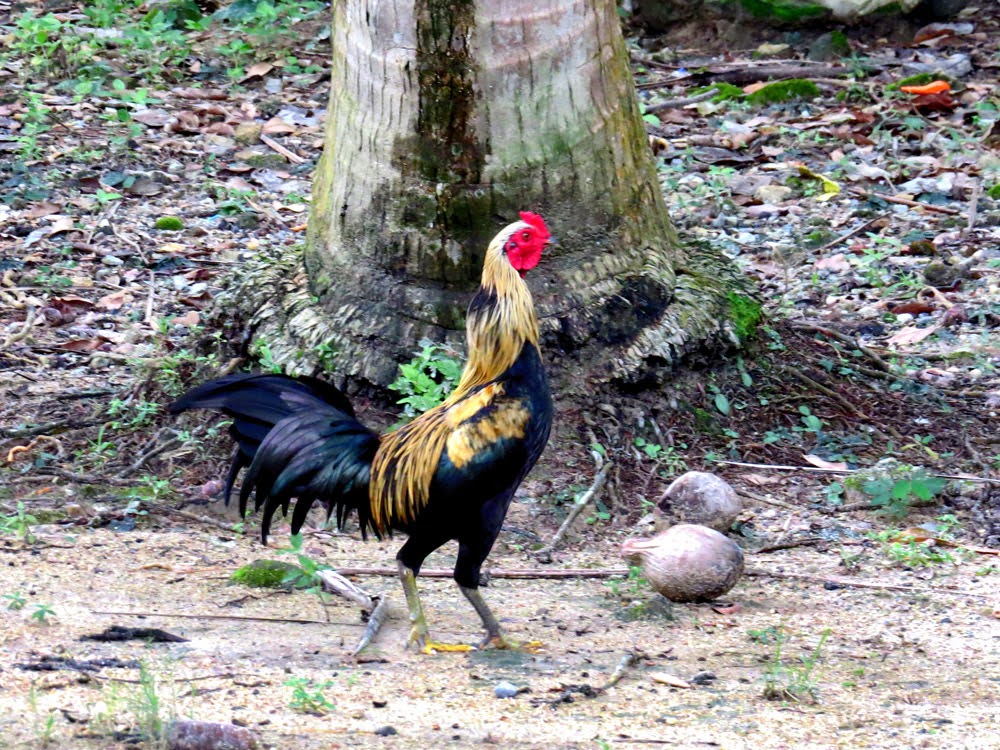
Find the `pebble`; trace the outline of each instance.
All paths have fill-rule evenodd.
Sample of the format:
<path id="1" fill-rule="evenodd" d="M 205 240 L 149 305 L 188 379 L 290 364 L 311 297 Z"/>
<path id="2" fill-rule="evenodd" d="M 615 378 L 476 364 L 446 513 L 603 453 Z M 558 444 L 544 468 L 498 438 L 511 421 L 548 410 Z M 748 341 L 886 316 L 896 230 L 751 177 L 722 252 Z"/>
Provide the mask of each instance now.
<path id="1" fill-rule="evenodd" d="M 516 697 L 523 690 L 512 683 L 503 680 L 494 687 L 494 693 L 497 698 L 503 699 Z"/>
<path id="2" fill-rule="evenodd" d="M 701 671 L 692 676 L 689 681 L 694 684 L 698 684 L 702 685 L 710 683 L 718 679 L 715 673 L 710 671 Z"/>
<path id="3" fill-rule="evenodd" d="M 120 258 L 112 255 L 108 255 L 103 257 L 101 262 L 105 265 L 113 267 L 117 267 L 123 265 L 124 261 Z"/>

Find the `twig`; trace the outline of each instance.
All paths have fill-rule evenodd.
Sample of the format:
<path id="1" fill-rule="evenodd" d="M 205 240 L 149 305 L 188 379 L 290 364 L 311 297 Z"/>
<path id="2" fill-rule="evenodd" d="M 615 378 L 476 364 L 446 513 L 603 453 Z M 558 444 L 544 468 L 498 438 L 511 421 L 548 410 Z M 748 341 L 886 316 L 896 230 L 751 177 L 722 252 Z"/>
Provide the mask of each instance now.
<path id="1" fill-rule="evenodd" d="M 38 470 L 38 476 L 46 477 L 53 476 L 65 479 L 82 484 L 90 484 L 131 487 L 135 485 L 135 480 L 120 479 L 108 476 L 98 476 L 86 474 L 80 474 L 72 472 L 52 466 L 46 466 Z"/>
<path id="2" fill-rule="evenodd" d="M 753 550 L 753 554 L 762 554 L 789 549 L 805 546 L 810 546 L 828 541 L 820 537 L 808 537 L 803 539 L 776 542 L 772 544 L 763 546 L 757 549 Z"/>
<path id="3" fill-rule="evenodd" d="M 357 645 L 353 651 L 352 656 L 358 656 L 362 650 L 368 646 L 387 618 L 388 612 L 388 598 L 384 596 L 378 598 L 378 604 L 371 613 L 365 630 Z"/>
<path id="4" fill-rule="evenodd" d="M 643 653 L 634 649 L 626 652 L 605 684 L 597 689 L 600 694 L 615 686 L 624 676 L 628 668 L 646 656 Z"/>
<path id="5" fill-rule="evenodd" d="M 978 204 L 981 192 L 981 184 L 977 179 L 974 183 L 967 216 L 967 224 L 963 233 L 968 233 L 974 228 L 977 216 Z"/>
<path id="6" fill-rule="evenodd" d="M 890 366 L 880 356 L 870 349 L 861 344 L 855 339 L 834 329 L 813 323 L 803 321 L 792 323 L 791 326 L 794 330 L 819 333 L 823 335 L 854 347 L 860 351 L 875 364 L 880 369 L 887 372 L 891 372 Z"/>
<path id="7" fill-rule="evenodd" d="M 792 368 L 785 368 L 785 371 L 789 373 L 806 385 L 836 401 L 850 414 L 862 420 L 867 420 L 871 419 L 867 415 L 860 411 L 846 399 L 838 393 L 823 385 L 796 369 Z"/>
<path id="8" fill-rule="evenodd" d="M 36 310 L 34 305 L 28 304 L 25 321 L 20 329 L 8 335 L 0 346 L 0 350 L 6 350 L 13 344 L 23 340 L 28 337 L 31 332 L 36 316 Z"/>
<path id="9" fill-rule="evenodd" d="M 363 589 L 347 579 L 339 573 L 333 570 L 320 570 L 315 574 L 321 581 L 325 590 L 338 595 L 358 605 L 366 612 L 371 612 L 375 607 L 372 596 Z"/>
<path id="10" fill-rule="evenodd" d="M 776 465 L 719 460 L 714 463 L 760 469 L 784 471 L 798 471 L 844 475 L 848 475 L 864 472 L 857 469 L 837 469 L 808 466 Z M 1000 484 L 1000 479 L 968 475 L 936 474 L 929 475 L 938 478 L 995 484 Z"/>
<path id="11" fill-rule="evenodd" d="M 155 617 L 170 618 L 247 621 L 304 624 L 328 625 L 333 624 L 354 627 L 361 624 L 353 622 L 339 622 L 298 618 L 277 618 L 253 616 L 179 613 L 169 613 L 142 611 L 113 611 L 91 610 L 91 614 L 115 616 Z"/>
<path id="12" fill-rule="evenodd" d="M 260 141 L 276 152 L 284 156 L 290 161 L 297 164 L 306 163 L 306 159 L 291 151 L 268 136 L 261 134 Z"/>
<path id="13" fill-rule="evenodd" d="M 145 311 L 144 322 L 155 328 L 156 326 L 156 322 L 153 317 L 153 310 L 155 298 L 155 271 L 150 269 L 149 292 L 146 303 Z"/>
<path id="14" fill-rule="evenodd" d="M 616 576 L 628 576 L 629 570 L 625 566 L 620 568 L 572 569 L 492 569 L 487 571 L 489 579 L 560 579 L 581 578 L 585 579 L 608 578 Z M 398 577 L 398 569 L 394 567 L 338 567 L 337 572 L 344 576 L 357 575 L 369 575 Z M 454 575 L 452 570 L 444 569 L 420 569 L 419 578 L 450 578 Z"/>
<path id="15" fill-rule="evenodd" d="M 701 93 L 687 97 L 670 99 L 654 104 L 647 104 L 645 110 L 647 114 L 652 114 L 669 109 L 682 107 L 710 99 L 719 93 L 718 89 L 712 88 Z"/>
<path id="16" fill-rule="evenodd" d="M 589 502 L 599 493 L 606 481 L 608 473 L 614 464 L 610 461 L 605 462 L 600 453 L 593 451 L 595 462 L 599 470 L 592 485 L 575 503 L 550 543 L 534 553 L 535 557 L 541 561 L 547 563 L 551 562 L 551 553 L 561 542 L 569 528 Z"/>
<path id="17" fill-rule="evenodd" d="M 821 252 L 831 248 L 862 232 L 873 224 L 889 216 L 891 212 L 887 212 L 873 218 L 857 227 L 823 245 L 817 249 L 817 252 Z"/>
<path id="18" fill-rule="evenodd" d="M 841 587 L 894 591 L 912 594 L 927 595 L 945 594 L 971 598 L 986 598 L 986 594 L 968 592 L 954 589 L 938 588 L 922 588 L 900 585 L 850 580 L 835 576 L 815 576 L 807 574 L 750 569 L 743 572 L 746 577 L 798 580 L 826 585 L 830 584 Z"/>
<path id="19" fill-rule="evenodd" d="M 164 505 L 143 500 L 142 504 L 151 510 L 165 513 L 197 522 L 206 524 L 226 531 L 232 533 L 233 530 L 232 525 L 218 520 L 203 516 L 200 516 L 190 512 Z"/>
<path id="20" fill-rule="evenodd" d="M 866 191 L 856 188 L 850 188 L 849 192 L 860 197 L 868 199 L 877 199 L 906 206 L 925 209 L 929 211 L 951 215 L 958 215 L 962 212 L 952 208 L 925 203 L 901 197 Z"/>

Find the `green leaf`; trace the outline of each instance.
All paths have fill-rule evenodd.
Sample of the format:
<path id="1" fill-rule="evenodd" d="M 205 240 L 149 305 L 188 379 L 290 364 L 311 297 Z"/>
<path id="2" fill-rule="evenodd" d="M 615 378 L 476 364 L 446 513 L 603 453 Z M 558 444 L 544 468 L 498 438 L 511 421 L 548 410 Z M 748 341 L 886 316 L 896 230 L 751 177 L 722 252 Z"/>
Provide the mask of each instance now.
<path id="1" fill-rule="evenodd" d="M 718 411 L 724 415 L 730 415 L 730 401 L 723 393 L 719 393 L 715 395 L 714 404 Z"/>

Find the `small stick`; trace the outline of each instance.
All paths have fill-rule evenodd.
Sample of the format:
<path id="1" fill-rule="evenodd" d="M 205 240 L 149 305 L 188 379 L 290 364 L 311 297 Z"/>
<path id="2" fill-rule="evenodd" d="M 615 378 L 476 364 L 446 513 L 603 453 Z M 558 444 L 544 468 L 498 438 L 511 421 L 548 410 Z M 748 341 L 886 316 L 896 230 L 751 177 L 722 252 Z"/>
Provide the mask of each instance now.
<path id="1" fill-rule="evenodd" d="M 155 329 L 156 327 L 156 322 L 153 316 L 153 310 L 155 299 L 155 271 L 150 270 L 149 288 L 149 292 L 146 303 L 145 311 L 144 322 L 148 324 Z"/>
<path id="2" fill-rule="evenodd" d="M 302 164 L 308 160 L 291 151 L 268 136 L 261 134 L 260 141 L 279 154 L 286 157 L 290 161 L 296 164 Z"/>
<path id="3" fill-rule="evenodd" d="M 375 607 L 370 616 L 365 630 L 357 645 L 353 651 L 352 656 L 358 656 L 362 650 L 368 646 L 384 623 L 387 618 L 388 612 L 388 597 L 382 596 L 378 598 L 378 603 Z"/>
<path id="4" fill-rule="evenodd" d="M 799 471 L 848 475 L 861 472 L 861 470 L 843 469 L 835 469 L 807 466 L 773 465 L 722 460 L 718 460 L 714 463 L 752 468 L 785 471 Z M 967 475 L 941 474 L 936 473 L 931 475 L 938 478 L 996 484 L 1000 484 L 1000 479 Z"/>
<path id="5" fill-rule="evenodd" d="M 977 216 L 978 207 L 978 203 L 981 191 L 981 184 L 978 180 L 974 182 L 972 195 L 970 201 L 965 232 L 966 233 L 970 232 L 974 228 Z"/>
<path id="6" fill-rule="evenodd" d="M 360 606 L 364 611 L 371 612 L 374 608 L 373 597 L 367 592 L 334 570 L 320 570 L 314 575 L 322 581 L 323 587 L 327 591 L 338 595 Z"/>
<path id="7" fill-rule="evenodd" d="M 817 252 L 821 252 L 831 248 L 862 232 L 873 224 L 889 216 L 891 212 L 887 212 L 873 218 L 857 227 L 823 245 L 817 249 Z"/>
<path id="8" fill-rule="evenodd" d="M 986 598 L 987 594 L 982 594 L 958 590 L 939 588 L 921 588 L 901 585 L 856 581 L 833 576 L 815 576 L 806 574 L 771 571 L 766 571 L 758 569 L 745 570 L 743 575 L 756 578 L 767 578 L 797 580 L 820 584 L 832 584 L 843 587 L 894 591 L 912 594 L 929 595 L 946 594 L 977 599 Z"/>
<path id="9" fill-rule="evenodd" d="M 0 349 L 4 350 L 9 348 L 13 344 L 23 340 L 29 336 L 35 321 L 36 315 L 35 306 L 28 304 L 26 316 L 21 329 L 8 335 L 0 346 Z"/>
<path id="10" fill-rule="evenodd" d="M 627 576 L 629 572 L 628 568 L 585 569 L 491 569 L 487 571 L 489 579 L 561 579 L 580 578 L 587 579 L 608 578 L 618 576 Z M 394 567 L 341 567 L 336 570 L 342 575 L 370 575 L 392 577 L 398 577 L 398 569 Z M 444 569 L 420 569 L 419 578 L 452 578 L 454 574 L 452 570 Z"/>
<path id="11" fill-rule="evenodd" d="M 614 463 L 610 461 L 604 462 L 603 457 L 594 450 L 593 455 L 599 471 L 592 485 L 576 502 L 550 543 L 534 553 L 535 557 L 543 562 L 551 562 L 551 553 L 561 542 L 569 528 L 589 502 L 598 494 L 605 484 L 608 474 Z"/>
<path id="12" fill-rule="evenodd" d="M 670 99 L 650 105 L 646 105 L 646 114 L 652 114 L 669 109 L 682 107 L 710 99 L 719 93 L 718 89 L 712 88 L 701 93 L 687 97 Z"/>
<path id="13" fill-rule="evenodd" d="M 840 341 L 849 345 L 855 347 L 876 364 L 879 369 L 887 372 L 891 371 L 890 367 L 879 355 L 856 340 L 847 335 L 833 329 L 812 323 L 806 322 L 797 322 L 792 324 L 793 329 L 802 331 L 819 333 L 830 338 Z"/>
<path id="14" fill-rule="evenodd" d="M 597 689 L 598 693 L 602 693 L 615 686 L 624 676 L 629 667 L 644 658 L 643 654 L 636 650 L 629 650 L 622 658 L 606 683 Z"/>
<path id="15" fill-rule="evenodd" d="M 176 618 L 193 619 L 226 620 L 282 623 L 327 625 L 334 624 L 355 627 L 360 623 L 325 621 L 300 618 L 276 618 L 256 616 L 223 615 L 211 614 L 197 614 L 179 613 L 112 611 L 90 610 L 92 614 L 118 616 Z"/>
<path id="16" fill-rule="evenodd" d="M 795 548 L 805 546 L 810 546 L 828 541 L 820 537 L 809 537 L 796 540 L 781 541 L 752 550 L 754 554 L 761 554 Z"/>
<path id="17" fill-rule="evenodd" d="M 870 192 L 855 188 L 851 188 L 849 192 L 860 197 L 871 199 L 873 198 L 883 200 L 890 203 L 894 203 L 911 207 L 922 208 L 932 212 L 942 213 L 949 215 L 959 215 L 961 212 L 955 209 L 921 202 L 896 196 L 886 195 L 886 194 Z"/>
<path id="18" fill-rule="evenodd" d="M 838 393 L 816 381 L 798 370 L 791 368 L 786 368 L 786 372 L 790 373 L 804 384 L 820 393 L 824 394 L 838 403 L 850 414 L 862 420 L 869 420 L 870 418 L 858 409 L 846 399 Z"/>

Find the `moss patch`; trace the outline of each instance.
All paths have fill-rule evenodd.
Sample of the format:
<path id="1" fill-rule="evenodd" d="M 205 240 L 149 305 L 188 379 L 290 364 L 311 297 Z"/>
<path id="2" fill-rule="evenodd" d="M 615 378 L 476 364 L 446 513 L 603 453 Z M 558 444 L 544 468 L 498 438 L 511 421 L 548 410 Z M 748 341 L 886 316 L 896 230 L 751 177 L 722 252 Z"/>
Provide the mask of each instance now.
<path id="1" fill-rule="evenodd" d="M 696 95 L 714 88 L 717 92 L 709 101 L 716 103 L 724 101 L 743 98 L 744 94 L 743 90 L 739 87 L 725 82 L 721 82 L 706 86 L 700 87 L 692 90 L 692 94 Z"/>
<path id="2" fill-rule="evenodd" d="M 251 587 L 268 588 L 286 588 L 291 586 L 287 579 L 291 576 L 302 573 L 302 569 L 296 565 L 280 561 L 265 559 L 260 559 L 235 571 L 230 577 L 231 582 Z"/>
<path id="3" fill-rule="evenodd" d="M 752 15 L 758 18 L 766 18 L 786 22 L 796 22 L 812 18 L 829 15 L 829 10 L 821 5 L 801 0 L 739 0 L 740 5 Z"/>
<path id="4" fill-rule="evenodd" d="M 901 87 L 906 86 L 921 86 L 926 85 L 937 79 L 932 73 L 921 73 L 905 78 L 894 84 L 887 86 L 888 90 L 897 90 Z"/>
<path id="5" fill-rule="evenodd" d="M 747 96 L 747 101 L 756 106 L 761 106 L 795 100 L 810 99 L 820 96 L 820 90 L 815 83 L 806 79 L 789 79 L 768 84 L 760 89 Z"/>
<path id="6" fill-rule="evenodd" d="M 181 219 L 175 216 L 162 216 L 155 221 L 155 228 L 159 230 L 172 231 L 182 230 L 184 225 Z"/>
<path id="7" fill-rule="evenodd" d="M 762 317 L 762 305 L 749 297 L 731 291 L 727 296 L 730 309 L 730 316 L 736 333 L 741 342 L 753 337 Z"/>
<path id="8" fill-rule="evenodd" d="M 994 185 L 987 190 L 987 195 L 993 199 L 1000 200 L 1000 183 Z"/>

